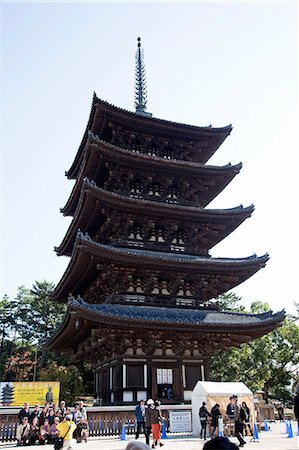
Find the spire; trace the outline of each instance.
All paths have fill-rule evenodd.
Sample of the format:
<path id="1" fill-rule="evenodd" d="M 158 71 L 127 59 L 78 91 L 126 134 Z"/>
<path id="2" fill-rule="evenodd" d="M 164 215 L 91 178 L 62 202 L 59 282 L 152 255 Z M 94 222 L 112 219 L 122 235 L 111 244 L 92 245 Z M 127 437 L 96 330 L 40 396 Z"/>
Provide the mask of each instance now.
<path id="1" fill-rule="evenodd" d="M 151 117 L 152 114 L 146 112 L 147 98 L 146 75 L 145 70 L 144 57 L 144 53 L 141 47 L 141 39 L 139 36 L 137 39 L 137 49 L 135 57 L 135 100 L 136 114 Z"/>

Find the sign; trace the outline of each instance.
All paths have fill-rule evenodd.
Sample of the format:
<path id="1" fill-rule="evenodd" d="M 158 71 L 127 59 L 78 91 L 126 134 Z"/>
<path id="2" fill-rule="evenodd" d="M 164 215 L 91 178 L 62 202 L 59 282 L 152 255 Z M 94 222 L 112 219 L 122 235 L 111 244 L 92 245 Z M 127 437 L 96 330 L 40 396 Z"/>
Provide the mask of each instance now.
<path id="1" fill-rule="evenodd" d="M 172 369 L 158 369 L 156 370 L 157 378 L 157 384 L 172 384 L 173 382 L 173 373 Z"/>
<path id="2" fill-rule="evenodd" d="M 60 382 L 50 381 L 45 381 L 41 382 L 0 382 L 0 405 L 5 406 L 22 406 L 26 401 L 31 405 L 38 404 L 43 405 L 46 403 L 59 403 Z"/>
<path id="3" fill-rule="evenodd" d="M 191 418 L 191 411 L 170 411 L 169 414 L 170 428 L 170 432 L 190 432 L 192 431 Z"/>

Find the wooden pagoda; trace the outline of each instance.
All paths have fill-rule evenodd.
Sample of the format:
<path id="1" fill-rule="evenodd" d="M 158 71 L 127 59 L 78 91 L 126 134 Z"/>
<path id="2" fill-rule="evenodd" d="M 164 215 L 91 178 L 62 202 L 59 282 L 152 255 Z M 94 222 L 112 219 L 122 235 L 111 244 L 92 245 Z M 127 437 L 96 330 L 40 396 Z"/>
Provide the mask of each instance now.
<path id="1" fill-rule="evenodd" d="M 130 112 L 111 105 L 94 95 L 88 124 L 73 164 L 65 175 L 76 182 L 62 213 L 74 217 L 61 244 L 56 249 L 57 254 L 71 256 L 69 264 L 52 297 L 54 301 L 68 301 L 68 309 L 63 323 L 46 345 L 49 350 L 68 352 L 73 362 L 81 359 L 92 362 L 95 378 L 94 397 L 101 404 L 129 404 L 149 397 L 162 398 L 164 403 L 180 403 L 189 400 L 196 381 L 208 378 L 209 358 L 219 350 L 240 345 L 267 333 L 279 325 L 284 317 L 284 313 L 245 314 L 219 311 L 216 297 L 228 291 L 246 280 L 266 264 L 268 255 L 236 259 L 211 257 L 209 251 L 253 213 L 253 205 L 228 209 L 211 209 L 205 208 L 227 185 L 241 169 L 241 165 L 211 166 L 206 163 L 232 131 L 231 125 L 221 128 L 191 126 L 154 118 L 145 111 L 146 105 L 142 55 L 139 42 L 136 59 L 136 113 Z"/>

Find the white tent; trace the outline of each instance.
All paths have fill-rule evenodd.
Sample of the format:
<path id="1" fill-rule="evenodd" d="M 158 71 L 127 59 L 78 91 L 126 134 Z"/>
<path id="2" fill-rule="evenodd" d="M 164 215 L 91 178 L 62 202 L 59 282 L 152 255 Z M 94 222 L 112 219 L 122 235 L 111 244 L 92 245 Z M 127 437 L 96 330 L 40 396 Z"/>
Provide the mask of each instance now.
<path id="1" fill-rule="evenodd" d="M 212 407 L 217 403 L 220 405 L 220 411 L 224 416 L 226 413 L 226 408 L 229 401 L 229 397 L 232 395 L 237 395 L 239 404 L 245 401 L 251 412 L 251 417 L 254 417 L 253 393 L 243 382 L 206 382 L 198 381 L 192 393 L 192 411 L 193 433 L 195 435 L 199 435 L 200 429 L 199 411 L 203 401 L 206 402 L 206 407 L 210 413 Z"/>

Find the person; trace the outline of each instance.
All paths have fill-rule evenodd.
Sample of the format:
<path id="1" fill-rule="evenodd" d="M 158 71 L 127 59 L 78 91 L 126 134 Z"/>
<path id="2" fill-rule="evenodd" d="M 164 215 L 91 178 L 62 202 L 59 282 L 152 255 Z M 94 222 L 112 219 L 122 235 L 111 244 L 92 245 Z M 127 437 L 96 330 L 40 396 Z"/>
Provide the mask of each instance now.
<path id="1" fill-rule="evenodd" d="M 229 419 L 233 420 L 234 418 L 234 413 L 235 407 L 234 400 L 234 396 L 231 396 L 230 398 L 230 402 L 227 406 L 226 411 L 226 415 Z"/>
<path id="2" fill-rule="evenodd" d="M 82 416 L 79 409 L 79 405 L 77 403 L 75 406 L 74 412 L 72 414 L 72 419 L 76 425 L 80 420 L 81 420 Z"/>
<path id="3" fill-rule="evenodd" d="M 34 417 L 30 426 L 29 433 L 29 444 L 34 446 L 39 439 L 39 433 L 38 418 L 36 417 Z"/>
<path id="4" fill-rule="evenodd" d="M 135 414 L 137 425 L 135 439 L 138 439 L 142 428 L 143 433 L 145 433 L 145 404 L 144 400 L 140 400 L 139 404 L 136 406 L 135 410 Z"/>
<path id="5" fill-rule="evenodd" d="M 54 420 L 53 424 L 50 427 L 50 434 L 48 442 L 50 443 L 54 443 L 56 439 L 59 435 L 59 429 L 58 431 L 57 426 L 60 422 L 59 417 L 55 417 Z"/>
<path id="6" fill-rule="evenodd" d="M 56 427 L 58 429 L 59 433 L 59 437 L 61 437 L 64 439 L 63 444 L 63 448 L 67 448 L 68 450 L 72 450 L 75 446 L 75 439 L 73 439 L 73 432 L 74 432 L 76 428 L 76 424 L 72 421 L 72 417 L 70 414 L 66 415 L 63 421 L 59 423 Z"/>
<path id="7" fill-rule="evenodd" d="M 294 401 L 294 414 L 296 419 L 298 423 L 298 428 L 299 426 L 299 386 L 297 386 L 296 391 L 296 395 Z"/>
<path id="8" fill-rule="evenodd" d="M 67 410 L 66 406 L 65 401 L 61 401 L 60 404 L 57 414 L 59 417 L 64 418 L 67 414 Z"/>
<path id="9" fill-rule="evenodd" d="M 37 404 L 36 404 L 33 411 L 30 414 L 29 420 L 31 424 L 33 420 L 36 416 L 39 420 L 40 412 L 40 406 Z"/>
<path id="10" fill-rule="evenodd" d="M 142 442 L 134 440 L 129 442 L 126 447 L 126 450 L 147 450 L 149 449 L 148 445 Z"/>
<path id="11" fill-rule="evenodd" d="M 213 427 L 212 431 L 210 435 L 210 438 L 213 438 L 215 432 L 217 427 L 218 427 L 218 420 L 220 416 L 221 418 L 220 405 L 217 403 L 212 407 L 211 412 L 211 426 Z"/>
<path id="12" fill-rule="evenodd" d="M 79 404 L 79 410 L 83 419 L 87 421 L 87 411 L 85 407 L 84 408 L 84 403 L 83 401 L 79 401 L 78 406 Z"/>
<path id="13" fill-rule="evenodd" d="M 245 401 L 243 401 L 241 405 L 245 413 L 244 428 L 245 434 L 247 437 L 248 433 L 248 429 L 250 434 L 252 436 L 253 436 L 253 432 L 250 423 L 250 410 Z"/>
<path id="14" fill-rule="evenodd" d="M 46 442 L 48 442 L 50 435 L 50 425 L 48 419 L 45 419 L 44 424 L 40 426 L 39 435 L 39 442 L 41 445 L 45 445 Z"/>
<path id="15" fill-rule="evenodd" d="M 150 443 L 151 425 L 151 418 L 152 412 L 155 406 L 154 400 L 153 399 L 149 399 L 147 402 L 147 407 L 145 413 L 145 433 L 146 443 L 149 447 Z"/>
<path id="16" fill-rule="evenodd" d="M 82 417 L 77 426 L 76 430 L 75 430 L 73 435 L 77 442 L 78 443 L 82 442 L 83 441 L 87 442 L 88 432 L 88 428 L 87 421 Z"/>
<path id="17" fill-rule="evenodd" d="M 31 412 L 30 411 L 29 403 L 25 401 L 24 406 L 19 412 L 18 415 L 19 423 L 21 424 L 24 417 L 27 417 L 29 422 Z"/>
<path id="18" fill-rule="evenodd" d="M 239 450 L 239 447 L 235 444 L 230 441 L 227 437 L 216 437 L 206 442 L 203 447 L 203 450 L 216 450 L 220 449 L 227 450 Z"/>
<path id="19" fill-rule="evenodd" d="M 242 447 L 246 444 L 246 442 L 243 437 L 243 432 L 245 417 L 245 413 L 243 409 L 238 403 L 238 398 L 235 394 L 232 398 L 232 400 L 234 407 L 234 413 L 235 431 L 235 435 L 237 438 L 239 442 L 239 446 Z"/>
<path id="20" fill-rule="evenodd" d="M 201 427 L 200 434 L 200 438 L 206 440 L 206 436 L 207 422 L 209 415 L 210 415 L 206 407 L 206 404 L 203 400 L 202 405 L 199 410 L 199 416 Z"/>
<path id="21" fill-rule="evenodd" d="M 44 406 L 41 413 L 40 412 L 39 419 L 39 425 L 43 425 L 45 420 L 48 418 L 49 412 L 48 407 L 46 406 Z"/>
<path id="22" fill-rule="evenodd" d="M 283 405 L 281 402 L 276 408 L 277 410 L 280 422 L 284 421 L 284 410 Z"/>
<path id="23" fill-rule="evenodd" d="M 49 410 L 48 421 L 50 426 L 54 423 L 55 413 L 53 409 L 51 409 Z"/>
<path id="24" fill-rule="evenodd" d="M 162 416 L 160 407 L 161 403 L 158 399 L 154 403 L 154 408 L 152 408 L 151 417 L 150 415 L 151 430 L 152 428 L 153 441 L 152 448 L 157 448 L 155 447 L 159 444 L 161 448 L 164 444 L 161 442 L 160 435 L 161 426 L 163 418 Z"/>
<path id="25" fill-rule="evenodd" d="M 26 445 L 30 444 L 29 443 L 29 436 L 30 426 L 28 422 L 28 416 L 24 416 L 22 419 L 22 422 L 17 426 L 16 435 L 17 442 L 17 446 Z"/>

